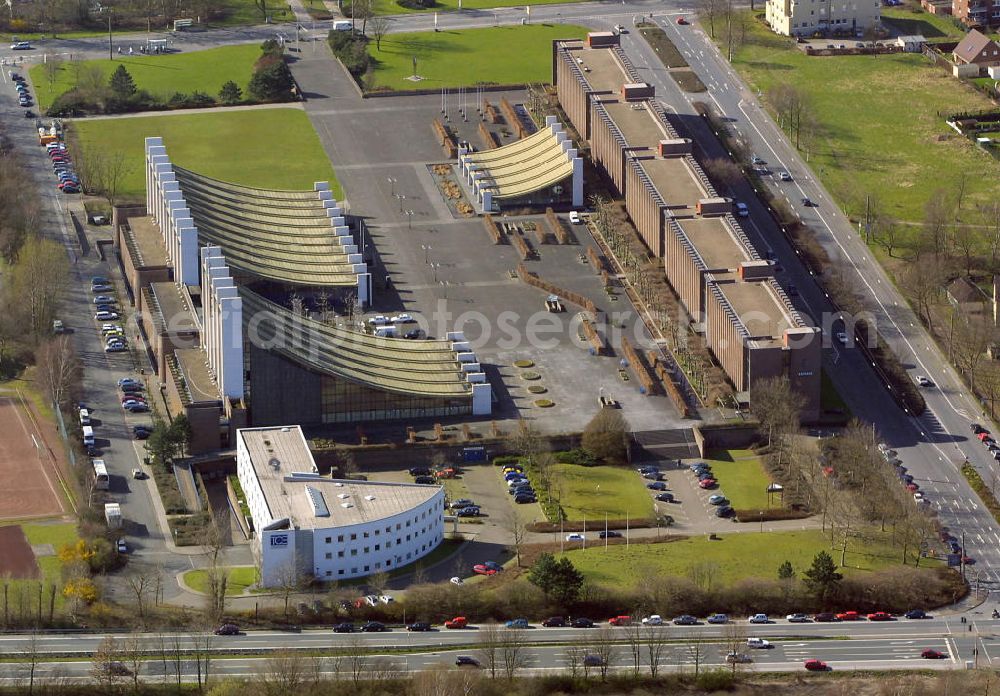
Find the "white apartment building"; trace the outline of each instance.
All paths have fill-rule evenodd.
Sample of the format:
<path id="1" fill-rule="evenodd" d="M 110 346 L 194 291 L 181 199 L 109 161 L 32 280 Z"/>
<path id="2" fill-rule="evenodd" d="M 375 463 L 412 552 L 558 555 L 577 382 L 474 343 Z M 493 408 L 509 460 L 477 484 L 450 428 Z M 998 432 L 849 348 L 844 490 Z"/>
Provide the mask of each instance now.
<path id="1" fill-rule="evenodd" d="M 766 0 L 766 22 L 777 33 L 789 36 L 807 36 L 819 32 L 825 34 L 835 32 L 849 33 L 857 35 L 880 24 L 880 0 Z"/>
<path id="2" fill-rule="evenodd" d="M 252 545 L 263 586 L 280 586 L 293 578 L 314 577 L 321 582 L 361 577 L 407 565 L 430 553 L 444 538 L 445 494 L 441 486 L 329 479 L 317 474 L 314 461 L 300 426 L 239 429 L 237 433 L 237 473 L 256 530 Z"/>

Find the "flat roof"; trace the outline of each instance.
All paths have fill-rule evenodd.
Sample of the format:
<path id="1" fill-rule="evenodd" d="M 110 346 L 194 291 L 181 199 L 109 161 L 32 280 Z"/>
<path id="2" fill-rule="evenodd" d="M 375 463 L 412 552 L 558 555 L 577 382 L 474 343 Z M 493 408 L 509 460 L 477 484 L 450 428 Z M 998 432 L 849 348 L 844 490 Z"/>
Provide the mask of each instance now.
<path id="1" fill-rule="evenodd" d="M 192 331 L 197 331 L 198 327 L 193 318 L 191 311 L 177 286 L 172 281 L 150 283 L 150 289 L 162 318 L 163 324 L 162 329 L 172 333 Z"/>
<path id="2" fill-rule="evenodd" d="M 715 280 L 750 336 L 756 340 L 757 345 L 764 347 L 783 344 L 783 334 L 785 330 L 797 326 L 781 305 L 781 301 L 777 296 L 771 283 L 767 280 L 755 281 L 743 281 L 733 274 L 712 274 Z"/>
<path id="3" fill-rule="evenodd" d="M 731 271 L 737 269 L 742 262 L 748 261 L 749 257 L 743 247 L 734 239 L 728 226 L 721 217 L 712 217 L 708 218 L 700 218 L 680 219 L 676 220 L 705 262 L 709 270 L 726 269 Z"/>
<path id="4" fill-rule="evenodd" d="M 139 256 L 137 260 L 142 267 L 167 266 L 167 256 L 161 232 L 150 216 L 128 218 L 128 231 L 124 232 L 132 239 Z"/>
<path id="5" fill-rule="evenodd" d="M 663 198 L 667 205 L 673 208 L 690 208 L 693 215 L 698 201 L 707 197 L 707 193 L 698 183 L 695 173 L 691 170 L 684 157 L 667 157 L 636 160 L 650 178 L 654 186 Z"/>
<path id="6" fill-rule="evenodd" d="M 441 490 L 441 486 L 328 479 L 312 473 L 314 461 L 300 426 L 239 429 L 238 435 L 245 445 L 273 520 L 288 518 L 295 528 L 327 528 L 365 523 L 398 515 L 433 499 Z M 328 516 L 317 515 L 313 500 L 319 499 L 319 509 L 328 511 Z"/>
<path id="7" fill-rule="evenodd" d="M 206 353 L 200 348 L 185 348 L 174 350 L 174 356 L 185 380 L 185 385 L 192 403 L 217 402 L 222 398 L 206 363 L 207 357 Z"/>

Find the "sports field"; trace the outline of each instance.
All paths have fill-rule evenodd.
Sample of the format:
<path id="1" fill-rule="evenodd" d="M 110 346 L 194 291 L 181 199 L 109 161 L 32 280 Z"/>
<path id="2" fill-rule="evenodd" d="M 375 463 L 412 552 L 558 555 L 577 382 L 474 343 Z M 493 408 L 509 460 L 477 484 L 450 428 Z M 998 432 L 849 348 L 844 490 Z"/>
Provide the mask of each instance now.
<path id="1" fill-rule="evenodd" d="M 0 520 L 18 520 L 57 516 L 68 512 L 60 477 L 60 465 L 61 449 L 54 449 L 55 443 L 49 441 L 55 433 L 45 435 L 30 407 L 13 396 L 0 396 L 0 421 L 6 425 L 4 435 L 0 440 Z"/>

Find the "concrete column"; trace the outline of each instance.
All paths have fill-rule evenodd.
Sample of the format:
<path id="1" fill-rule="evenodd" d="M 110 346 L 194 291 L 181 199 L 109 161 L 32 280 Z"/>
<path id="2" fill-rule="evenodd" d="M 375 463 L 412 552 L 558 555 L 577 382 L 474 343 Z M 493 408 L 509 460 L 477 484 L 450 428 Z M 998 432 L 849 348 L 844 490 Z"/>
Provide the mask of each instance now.
<path id="1" fill-rule="evenodd" d="M 333 201 L 333 195 L 331 191 L 328 190 L 318 191 L 318 199 L 322 201 Z"/>
<path id="2" fill-rule="evenodd" d="M 455 331 L 446 333 L 445 340 L 454 341 L 465 341 L 464 332 L 458 331 Z"/>
<path id="3" fill-rule="evenodd" d="M 314 191 L 320 192 L 323 191 L 330 191 L 330 185 L 328 181 L 319 181 L 314 183 Z"/>
<path id="4" fill-rule="evenodd" d="M 170 182 L 164 186 L 174 187 L 165 191 L 164 190 L 158 213 L 158 221 L 168 256 L 169 257 L 174 246 L 173 231 L 171 227 L 172 218 L 170 216 L 170 211 L 175 207 L 184 207 L 183 196 L 182 192 L 178 190 L 176 182 Z"/>
<path id="5" fill-rule="evenodd" d="M 198 235 L 197 228 L 192 225 L 183 225 L 178 231 L 179 252 L 176 264 L 176 273 L 175 278 L 180 282 L 186 285 L 197 285 L 199 281 L 198 252 Z"/>
<path id="6" fill-rule="evenodd" d="M 347 263 L 352 264 L 364 265 L 364 261 L 360 253 L 347 253 Z"/>
<path id="7" fill-rule="evenodd" d="M 364 272 L 357 274 L 357 298 L 361 308 L 363 309 L 369 306 L 372 298 L 372 277 L 370 273 Z"/>
<path id="8" fill-rule="evenodd" d="M 178 220 L 183 219 L 191 219 L 190 209 L 186 207 L 186 201 L 182 198 L 178 201 L 171 201 L 168 205 L 168 216 L 166 222 L 170 232 L 170 237 L 171 245 L 167 247 L 167 252 L 168 256 L 175 265 L 175 273 L 180 253 L 179 230 Z"/>
<path id="9" fill-rule="evenodd" d="M 482 197 L 482 208 L 484 213 L 493 212 L 492 197 L 492 193 L 487 191 L 483 191 L 481 195 Z"/>
<path id="10" fill-rule="evenodd" d="M 583 163 L 582 157 L 576 156 L 575 150 L 570 153 L 573 165 L 572 188 L 572 206 L 581 208 L 584 204 L 584 186 Z"/>
<path id="11" fill-rule="evenodd" d="M 216 380 L 223 398 L 237 399 L 243 397 L 243 349 L 242 326 L 242 302 L 236 287 L 220 288 L 215 299 L 218 303 L 220 322 L 220 363 L 216 370 Z"/>
<path id="12" fill-rule="evenodd" d="M 473 415 L 489 415 L 492 410 L 492 390 L 491 385 L 487 382 L 473 384 L 472 409 Z M 477 373 L 485 377 L 481 373 Z"/>

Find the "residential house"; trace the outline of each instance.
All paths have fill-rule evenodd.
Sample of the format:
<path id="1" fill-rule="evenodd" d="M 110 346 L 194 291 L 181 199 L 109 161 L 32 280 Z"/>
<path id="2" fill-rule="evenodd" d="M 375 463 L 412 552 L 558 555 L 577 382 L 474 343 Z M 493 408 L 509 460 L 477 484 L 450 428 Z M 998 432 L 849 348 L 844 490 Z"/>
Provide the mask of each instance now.
<path id="1" fill-rule="evenodd" d="M 1000 44 L 973 28 L 968 33 L 956 47 L 953 51 L 954 62 L 958 65 L 977 65 L 983 68 L 991 66 L 1000 65 Z"/>
<path id="2" fill-rule="evenodd" d="M 958 19 L 964 24 L 971 27 L 993 27 L 1000 26 L 1000 0 L 952 0 L 952 15 Z"/>
<path id="3" fill-rule="evenodd" d="M 881 18 L 881 7 L 880 0 L 766 0 L 766 21 L 774 32 L 788 36 L 804 36 L 816 34 L 846 33 L 861 36 L 865 31 L 879 27 Z"/>

